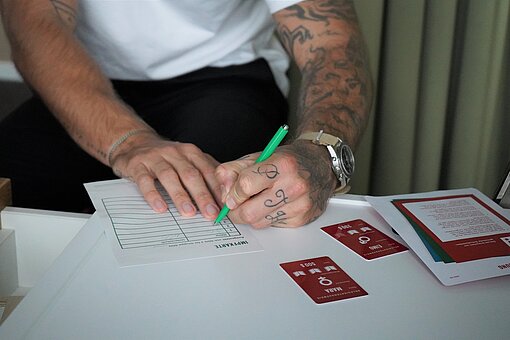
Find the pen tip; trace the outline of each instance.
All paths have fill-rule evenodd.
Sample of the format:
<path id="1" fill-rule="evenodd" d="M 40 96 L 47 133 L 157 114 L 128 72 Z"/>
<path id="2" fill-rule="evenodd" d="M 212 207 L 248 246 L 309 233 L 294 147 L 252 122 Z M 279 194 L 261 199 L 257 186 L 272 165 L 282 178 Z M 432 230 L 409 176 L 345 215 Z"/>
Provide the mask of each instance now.
<path id="1" fill-rule="evenodd" d="M 287 130 L 289 129 L 289 126 L 286 124 L 285 123 L 282 127 L 282 129 Z"/>

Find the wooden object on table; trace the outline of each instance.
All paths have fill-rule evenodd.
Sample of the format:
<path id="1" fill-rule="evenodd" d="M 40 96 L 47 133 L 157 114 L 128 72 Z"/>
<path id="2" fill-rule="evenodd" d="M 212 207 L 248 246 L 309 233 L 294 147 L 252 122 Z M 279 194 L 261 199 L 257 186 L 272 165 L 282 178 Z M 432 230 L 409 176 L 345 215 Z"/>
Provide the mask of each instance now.
<path id="1" fill-rule="evenodd" d="M 6 178 L 0 178 L 0 211 L 7 206 L 12 204 L 12 197 L 11 184 L 10 179 Z M 1 228 L 1 223 L 0 225 L 0 230 Z"/>

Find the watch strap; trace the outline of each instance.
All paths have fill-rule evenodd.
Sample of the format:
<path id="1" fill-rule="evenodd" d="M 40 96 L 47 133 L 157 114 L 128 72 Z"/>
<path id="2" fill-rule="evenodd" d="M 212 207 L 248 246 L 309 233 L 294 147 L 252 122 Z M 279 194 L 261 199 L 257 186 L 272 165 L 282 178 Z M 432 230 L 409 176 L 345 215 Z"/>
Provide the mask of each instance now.
<path id="1" fill-rule="evenodd" d="M 346 185 L 343 187 L 341 186 L 336 188 L 333 193 L 335 194 L 333 195 L 339 195 L 348 193 L 350 191 L 351 187 L 350 185 Z"/>
<path id="2" fill-rule="evenodd" d="M 331 145 L 333 146 L 341 142 L 341 139 L 335 136 L 325 133 L 322 130 L 318 132 L 306 132 L 300 135 L 297 139 L 301 139 L 308 140 L 312 141 L 314 144 L 325 145 Z"/>
<path id="3" fill-rule="evenodd" d="M 343 143 L 341 139 L 337 137 L 323 132 L 323 129 L 318 132 L 306 132 L 300 135 L 297 139 L 308 140 L 312 141 L 315 144 L 323 146 L 334 146 L 339 143 Z M 344 194 L 350 191 L 350 186 L 346 184 L 346 185 L 335 188 L 334 194 L 338 195 L 340 194 Z M 328 151 L 329 153 L 329 148 Z"/>

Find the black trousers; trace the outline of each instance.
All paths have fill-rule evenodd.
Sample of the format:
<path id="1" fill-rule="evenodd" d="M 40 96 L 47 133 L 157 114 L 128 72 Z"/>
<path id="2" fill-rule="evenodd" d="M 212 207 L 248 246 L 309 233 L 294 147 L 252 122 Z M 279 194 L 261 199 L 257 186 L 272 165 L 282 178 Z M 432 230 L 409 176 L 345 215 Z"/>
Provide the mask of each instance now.
<path id="1" fill-rule="evenodd" d="M 161 135 L 171 140 L 192 143 L 222 162 L 232 160 L 251 152 L 261 151 L 277 129 L 287 118 L 287 102 L 276 85 L 272 74 L 266 62 L 260 59 L 248 64 L 219 68 L 206 68 L 173 79 L 158 81 L 112 81 L 119 96 L 127 103 L 150 125 Z M 38 97 L 34 96 L 0 122 L 0 176 L 12 179 L 13 205 L 21 207 L 77 212 L 94 211 L 82 183 L 116 178 L 112 170 L 84 152 L 68 135 Z"/>

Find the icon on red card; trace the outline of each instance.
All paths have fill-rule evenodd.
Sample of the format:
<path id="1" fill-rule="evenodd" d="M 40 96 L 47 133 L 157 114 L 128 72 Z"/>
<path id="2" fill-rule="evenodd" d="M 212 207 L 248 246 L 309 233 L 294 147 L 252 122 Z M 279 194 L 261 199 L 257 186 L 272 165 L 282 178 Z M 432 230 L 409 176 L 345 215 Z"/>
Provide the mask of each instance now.
<path id="1" fill-rule="evenodd" d="M 360 219 L 350 221 L 321 228 L 325 232 L 367 260 L 372 260 L 381 257 L 401 252 L 407 250 L 407 248 L 401 244 L 367 223 Z"/>
<path id="2" fill-rule="evenodd" d="M 279 264 L 295 282 L 311 297 L 314 302 L 318 304 L 367 295 L 369 294 L 362 288 L 334 262 L 328 256 L 315 258 Z"/>

